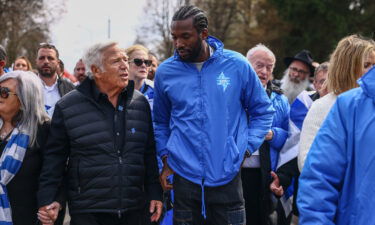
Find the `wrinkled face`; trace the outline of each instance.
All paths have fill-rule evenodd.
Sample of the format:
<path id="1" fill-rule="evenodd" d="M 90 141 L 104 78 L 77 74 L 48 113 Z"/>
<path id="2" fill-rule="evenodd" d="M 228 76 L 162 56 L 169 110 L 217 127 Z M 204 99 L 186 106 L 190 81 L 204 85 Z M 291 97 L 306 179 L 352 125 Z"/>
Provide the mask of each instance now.
<path id="1" fill-rule="evenodd" d="M 369 69 L 370 70 L 375 64 L 375 53 L 374 51 L 372 52 L 365 58 L 364 65 L 364 70 L 363 74 L 367 73 Z"/>
<path id="2" fill-rule="evenodd" d="M 55 50 L 46 48 L 40 48 L 38 52 L 36 62 L 37 69 L 40 75 L 46 77 L 53 77 L 56 72 L 56 70 L 58 66 L 58 61 Z"/>
<path id="3" fill-rule="evenodd" d="M 12 117 L 17 114 L 20 109 L 21 105 L 17 95 L 16 94 L 17 81 L 14 79 L 8 79 L 0 83 L 0 116 L 5 115 L 11 116 Z"/>
<path id="4" fill-rule="evenodd" d="M 322 71 L 318 72 L 314 80 L 313 84 L 316 91 L 318 91 L 319 95 L 322 96 L 324 95 L 321 94 L 321 90 L 324 83 L 327 78 L 328 71 Z"/>
<path id="5" fill-rule="evenodd" d="M 96 83 L 100 86 L 104 86 L 110 89 L 121 89 L 125 88 L 128 84 L 128 73 L 129 69 L 128 58 L 124 50 L 117 45 L 113 45 L 107 49 L 103 53 L 103 70 L 95 66 L 91 67 Z"/>
<path id="6" fill-rule="evenodd" d="M 137 80 L 137 81 L 146 79 L 148 74 L 149 68 L 149 66 L 143 61 L 145 60 L 149 61 L 149 57 L 147 53 L 141 50 L 136 50 L 130 55 L 129 56 L 129 78 L 132 80 Z M 143 62 L 142 63 L 141 65 L 135 63 L 134 60 L 139 61 Z"/>
<path id="7" fill-rule="evenodd" d="M 291 81 L 295 83 L 299 83 L 303 81 L 309 77 L 310 73 L 309 67 L 304 63 L 300 61 L 296 60 L 294 60 L 289 66 L 289 77 Z"/>
<path id="8" fill-rule="evenodd" d="M 176 21 L 173 21 L 171 25 L 171 33 L 173 41 L 174 46 L 181 59 L 181 60 L 189 62 L 195 62 L 199 56 L 201 52 L 202 48 L 202 40 L 206 37 L 204 33 L 199 34 L 195 27 L 193 25 L 193 18 L 188 18 L 188 19 Z"/>
<path id="9" fill-rule="evenodd" d="M 20 58 L 16 60 L 14 66 L 14 70 L 17 70 L 28 71 L 29 67 L 28 69 L 28 65 L 27 63 L 24 59 Z"/>
<path id="10" fill-rule="evenodd" d="M 78 61 L 74 69 L 74 75 L 81 84 L 87 76 L 86 77 L 85 70 L 85 66 L 81 60 L 79 61 Z"/>
<path id="11" fill-rule="evenodd" d="M 153 80 L 154 80 L 155 75 L 157 67 L 158 67 L 158 60 L 156 59 L 157 58 L 151 55 L 150 60 L 151 58 L 152 63 L 150 67 L 149 66 L 148 79 Z"/>
<path id="12" fill-rule="evenodd" d="M 271 78 L 275 63 L 275 59 L 266 52 L 265 51 L 257 50 L 249 59 L 249 60 L 254 69 L 258 76 L 263 86 L 267 86 L 266 85 Z"/>

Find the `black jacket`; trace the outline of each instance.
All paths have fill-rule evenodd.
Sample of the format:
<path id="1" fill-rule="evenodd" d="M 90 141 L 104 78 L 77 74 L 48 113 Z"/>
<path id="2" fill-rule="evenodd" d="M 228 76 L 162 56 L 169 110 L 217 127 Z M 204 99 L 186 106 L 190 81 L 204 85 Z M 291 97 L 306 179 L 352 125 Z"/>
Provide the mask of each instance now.
<path id="1" fill-rule="evenodd" d="M 155 147 L 150 107 L 145 97 L 139 92 L 134 90 L 134 83 L 130 81 L 125 94 L 126 103 L 123 112 L 125 116 L 125 139 L 123 147 L 119 149 L 115 149 L 113 133 L 106 120 L 106 116 L 93 97 L 92 90 L 95 84 L 94 80 L 86 79 L 77 89 L 64 96 L 56 105 L 52 120 L 49 138 L 46 146 L 47 150 L 40 180 L 40 190 L 38 196 L 40 205 L 46 205 L 53 201 L 57 191 L 57 187 L 62 178 L 68 157 L 68 169 L 67 173 L 69 209 L 71 213 L 91 213 L 96 212 L 121 213 L 126 211 L 142 209 L 145 203 L 145 199 L 162 200 L 162 190 L 158 178 L 158 172 L 155 151 Z"/>
<path id="2" fill-rule="evenodd" d="M 68 93 L 76 87 L 70 82 L 70 81 L 65 78 L 61 77 L 59 77 L 57 81 L 58 91 L 61 97 L 62 97 Z"/>
<path id="3" fill-rule="evenodd" d="M 43 158 L 43 152 L 45 143 L 48 138 L 48 134 L 50 125 L 48 121 L 43 124 L 38 126 L 36 141 L 32 147 L 28 147 L 24 158 L 21 167 L 12 180 L 8 183 L 7 187 L 8 195 L 12 212 L 13 225 L 36 225 L 38 220 L 37 217 L 38 208 L 37 201 L 37 194 L 39 177 L 41 170 Z M 0 155 L 3 151 L 7 142 L 0 142 Z M 59 214 L 59 220 L 54 224 L 62 224 L 63 214 Z M 63 207 L 65 203 L 63 198 L 59 198 L 57 199 Z M 60 192 L 60 197 L 63 197 L 63 193 Z"/>

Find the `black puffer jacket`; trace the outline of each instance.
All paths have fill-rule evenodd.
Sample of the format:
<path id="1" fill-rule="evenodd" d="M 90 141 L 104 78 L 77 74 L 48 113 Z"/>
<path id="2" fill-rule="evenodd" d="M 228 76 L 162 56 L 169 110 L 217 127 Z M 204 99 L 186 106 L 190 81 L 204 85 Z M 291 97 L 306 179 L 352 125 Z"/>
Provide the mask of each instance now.
<path id="1" fill-rule="evenodd" d="M 150 108 L 146 98 L 139 92 L 134 90 L 134 83 L 130 81 L 126 91 L 125 118 L 125 141 L 122 149 L 115 149 L 112 127 L 109 127 L 106 116 L 93 98 L 91 89 L 95 82 L 87 78 L 79 87 L 62 98 L 56 105 L 55 112 L 52 119 L 50 136 L 46 147 L 47 149 L 40 182 L 39 201 L 40 206 L 48 204 L 53 201 L 57 191 L 57 187 L 62 178 L 67 158 L 69 157 L 68 169 L 67 174 L 69 207 L 70 213 L 99 212 L 121 213 L 125 211 L 144 208 L 145 199 L 161 200 L 162 192 L 158 177 L 158 173 Z"/>

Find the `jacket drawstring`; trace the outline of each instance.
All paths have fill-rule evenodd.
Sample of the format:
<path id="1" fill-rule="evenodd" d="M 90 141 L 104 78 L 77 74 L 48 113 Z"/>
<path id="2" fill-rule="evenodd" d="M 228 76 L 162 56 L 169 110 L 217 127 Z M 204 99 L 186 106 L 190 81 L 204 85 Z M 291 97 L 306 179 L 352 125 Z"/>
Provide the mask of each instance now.
<path id="1" fill-rule="evenodd" d="M 202 210 L 201 213 L 205 220 L 206 218 L 206 213 L 205 202 L 204 187 L 204 179 L 202 179 L 201 187 L 202 193 L 202 207 L 201 205 Z"/>

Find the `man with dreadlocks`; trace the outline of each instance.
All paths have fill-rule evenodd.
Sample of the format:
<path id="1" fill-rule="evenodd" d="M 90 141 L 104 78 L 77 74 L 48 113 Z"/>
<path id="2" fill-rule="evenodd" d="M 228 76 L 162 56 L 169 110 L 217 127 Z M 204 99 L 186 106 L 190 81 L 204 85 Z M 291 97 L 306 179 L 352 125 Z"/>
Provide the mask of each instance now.
<path id="1" fill-rule="evenodd" d="M 155 80 L 154 115 L 155 135 L 158 154 L 163 160 L 164 165 L 160 178 L 164 189 L 174 189 L 174 224 L 246 224 L 241 178 L 239 171 L 245 155 L 250 155 L 258 149 L 270 129 L 274 111 L 269 99 L 256 74 L 245 57 L 238 53 L 224 49 L 222 42 L 208 34 L 208 21 L 204 11 L 194 6 L 183 6 L 173 16 L 171 26 L 171 33 L 175 49 L 175 54 L 160 65 L 156 73 Z M 173 185 L 166 179 L 174 173 Z"/>

